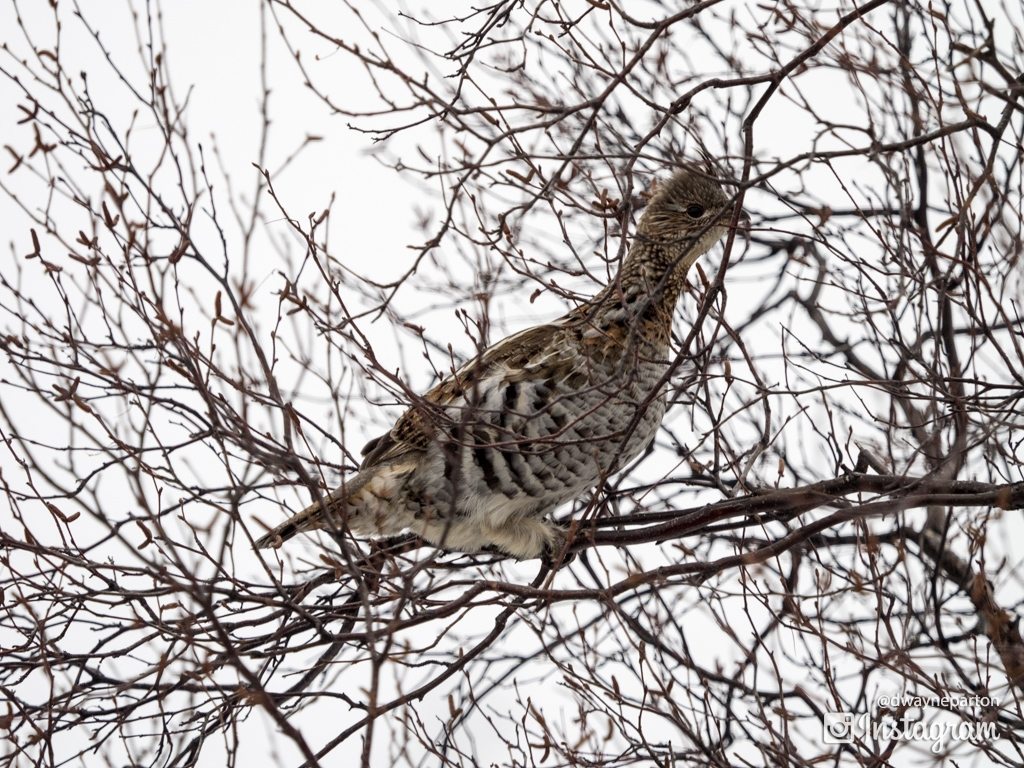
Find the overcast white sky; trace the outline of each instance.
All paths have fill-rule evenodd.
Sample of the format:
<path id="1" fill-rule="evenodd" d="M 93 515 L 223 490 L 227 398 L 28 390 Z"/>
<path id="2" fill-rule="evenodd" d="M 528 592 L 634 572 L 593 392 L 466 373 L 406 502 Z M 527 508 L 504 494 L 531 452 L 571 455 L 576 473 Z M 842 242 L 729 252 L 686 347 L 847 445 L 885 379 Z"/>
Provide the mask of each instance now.
<path id="1" fill-rule="evenodd" d="M 272 124 L 265 165 L 275 169 L 309 134 L 325 139 L 310 147 L 289 170 L 273 179 L 277 193 L 295 215 L 322 210 L 336 194 L 332 217 L 335 244 L 354 269 L 383 279 L 396 273 L 413 257 L 408 247 L 422 240 L 414 224 L 421 213 L 437 213 L 430 187 L 414 185 L 374 158 L 370 137 L 345 127 L 346 120 L 330 114 L 325 105 L 301 86 L 301 80 L 274 33 L 268 58 Z M 188 122 L 193 141 L 210 146 L 214 135 L 236 186 L 252 186 L 259 149 L 260 70 L 260 29 L 256 2 L 169 0 L 163 10 L 173 75 L 179 94 L 190 88 Z M 124 2 L 93 0 L 81 3 L 115 57 L 124 57 L 126 71 L 139 73 L 138 57 Z M 761 151 L 777 146 L 779 154 L 794 153 L 809 142 L 815 126 L 796 122 L 784 112 L 766 115 L 760 126 Z M 303 52 L 311 63 L 317 55 L 328 57 L 319 71 L 330 68 L 337 92 L 358 102 L 366 81 L 353 59 L 336 54 L 328 45 L 312 41 Z M 94 46 L 69 16 L 64 42 L 66 58 L 81 58 L 83 71 L 106 72 L 90 80 L 99 105 L 115 90 Z M 30 249 L 27 224 L 12 200 L 0 194 L 0 219 L 11 254 L 19 257 Z M 0 78 L 0 129 L 7 144 L 14 135 L 23 144 L 16 105 L 25 101 L 9 78 Z M 837 120 L 855 107 L 847 94 L 831 88 L 825 80 L 804 87 L 815 89 L 820 108 Z M 249 724 L 253 738 L 244 741 L 241 757 L 255 765 L 265 764 L 267 747 L 262 716 L 254 712 Z M 502 314 L 516 318 L 519 326 L 551 316 L 543 313 L 554 304 L 531 306 L 518 297 L 500 297 Z M 32 1 L 19 5 L 27 24 L 42 29 L 49 25 L 48 3 Z M 268 281 L 264 298 L 273 305 L 271 286 L 278 264 L 254 262 L 257 282 Z M 14 28 L 14 4 L 0 5 L 0 27 L 8 38 Z M 299 715 L 308 723 L 339 705 L 329 703 Z M 37 205 L 36 189 L 16 176 L 12 184 L 26 183 L 24 205 Z M 531 632 L 522 628 L 508 638 L 509 643 L 537 641 Z M 345 766 L 352 755 L 337 752 L 327 764 Z M 442 718 L 448 703 L 442 697 L 431 703 Z M 283 220 L 277 236 L 294 237 Z M 732 300 L 743 302 L 742 286 L 738 284 Z M 201 765 L 216 765 L 218 758 L 210 753 Z M 71 3 L 61 2 L 62 13 L 70 13 Z M 451 319 L 453 339 L 461 332 Z M 821 171 L 822 184 L 831 183 L 828 174 Z M 382 339 L 390 337 L 386 328 L 379 329 Z M 427 378 L 426 370 L 409 375 Z M 138 129 L 148 129 L 143 115 Z"/>
<path id="2" fill-rule="evenodd" d="M 415 241 L 413 205 L 422 201 L 422 192 L 405 183 L 370 155 L 373 147 L 367 136 L 350 130 L 304 89 L 291 63 L 271 33 L 269 80 L 273 120 L 266 160 L 268 168 L 276 168 L 310 133 L 325 137 L 323 141 L 311 146 L 289 170 L 274 179 L 278 192 L 297 216 L 324 209 L 336 194 L 333 217 L 337 244 L 354 266 L 385 276 L 408 259 L 407 246 Z M 257 175 L 252 165 L 258 158 L 260 99 L 260 25 L 256 2 L 173 0 L 163 3 L 171 70 L 179 94 L 190 88 L 187 121 L 192 139 L 210 151 L 214 136 L 235 184 L 244 189 L 251 188 Z M 62 55 L 89 74 L 95 102 L 123 125 L 132 115 L 118 106 L 126 103 L 119 85 L 110 82 L 111 72 L 72 14 L 73 3 L 60 2 L 64 22 Z M 80 5 L 125 71 L 145 82 L 126 3 L 113 0 L 87 0 Z M 294 752 L 286 745 L 286 757 L 269 757 L 274 728 L 257 712 L 241 727 L 247 731 L 239 756 L 242 765 L 294 764 Z M 30 251 L 29 223 L 12 199 L 0 194 L 0 210 L 5 252 L 0 264 Z M 15 107 L 26 102 L 19 88 L 8 78 L 0 76 L 0 144 L 22 144 L 28 129 L 15 123 L 23 116 Z M 26 25 L 52 40 L 50 4 L 33 0 L 18 5 Z M 264 284 L 261 299 L 272 313 L 279 284 L 269 284 L 279 264 L 271 257 L 254 263 L 257 281 Z M 26 206 L 40 206 L 45 198 L 25 175 L 5 177 Z M 24 41 L 14 24 L 14 4 L 0 3 L 0 25 L 5 39 L 24 50 Z M 351 88 L 363 87 L 351 59 L 333 56 L 330 67 L 344 78 L 351 76 Z M 84 731 L 65 735 L 54 745 L 58 754 L 86 747 L 89 737 Z M 213 743 L 200 760 L 202 766 L 224 766 L 224 754 Z M 349 766 L 352 755 L 347 747 L 336 752 L 326 765 Z M 35 696 L 45 698 L 49 687 L 44 675 L 38 675 Z M 36 426 L 41 435 L 49 430 L 45 415 L 40 412 Z M 110 500 L 117 509 L 131 504 L 129 496 Z M 6 390 L 7 405 L 17 407 L 18 393 Z M 139 134 L 151 129 L 144 114 L 139 117 Z M 294 237 L 283 220 L 276 235 Z M 0 359 L 0 377 L 6 376 L 7 359 Z M 10 525 L 6 511 L 0 511 L 1 524 Z M 39 273 L 29 269 L 26 279 L 39 279 Z M 10 157 L 4 152 L 3 169 L 8 168 Z M 32 400 L 24 398 L 25 408 L 33 408 Z M 330 704 L 323 710 L 329 713 L 338 705 Z M 87 631 L 80 639 L 91 644 Z M 320 52 L 331 55 L 327 45 Z"/>

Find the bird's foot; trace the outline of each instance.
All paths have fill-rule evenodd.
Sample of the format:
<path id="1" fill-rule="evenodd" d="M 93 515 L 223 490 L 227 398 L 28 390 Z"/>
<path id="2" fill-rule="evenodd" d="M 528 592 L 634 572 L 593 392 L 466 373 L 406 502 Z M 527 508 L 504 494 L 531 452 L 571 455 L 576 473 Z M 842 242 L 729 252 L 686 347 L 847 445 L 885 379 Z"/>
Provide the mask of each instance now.
<path id="1" fill-rule="evenodd" d="M 540 557 L 545 565 L 553 571 L 568 565 L 577 557 L 577 553 L 573 550 L 568 530 L 551 522 L 549 530 L 551 535 L 546 542 Z"/>

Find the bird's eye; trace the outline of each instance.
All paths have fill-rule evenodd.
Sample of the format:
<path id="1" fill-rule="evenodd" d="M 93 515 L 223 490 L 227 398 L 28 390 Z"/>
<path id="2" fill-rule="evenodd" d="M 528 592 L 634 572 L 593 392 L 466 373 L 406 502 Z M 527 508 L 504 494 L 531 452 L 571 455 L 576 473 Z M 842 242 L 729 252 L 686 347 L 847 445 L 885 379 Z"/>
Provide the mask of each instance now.
<path id="1" fill-rule="evenodd" d="M 704 207 L 698 204 L 690 204 L 686 209 L 686 214 L 690 217 L 695 219 L 699 218 L 703 215 L 705 211 Z"/>

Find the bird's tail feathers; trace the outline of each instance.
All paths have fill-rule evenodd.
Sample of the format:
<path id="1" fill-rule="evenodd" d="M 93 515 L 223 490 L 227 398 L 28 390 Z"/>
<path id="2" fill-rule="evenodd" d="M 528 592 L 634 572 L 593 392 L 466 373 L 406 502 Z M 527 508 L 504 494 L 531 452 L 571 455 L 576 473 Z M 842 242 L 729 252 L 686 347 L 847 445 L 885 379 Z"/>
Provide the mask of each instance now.
<path id="1" fill-rule="evenodd" d="M 310 505 L 256 540 L 254 548 L 276 548 L 297 534 L 324 528 L 340 531 L 346 527 L 354 533 L 384 536 L 400 533 L 410 522 L 408 514 L 402 512 L 402 505 L 397 503 L 402 483 L 413 467 L 407 465 L 395 464 L 376 467 L 360 472 L 340 487 L 320 500 Z"/>

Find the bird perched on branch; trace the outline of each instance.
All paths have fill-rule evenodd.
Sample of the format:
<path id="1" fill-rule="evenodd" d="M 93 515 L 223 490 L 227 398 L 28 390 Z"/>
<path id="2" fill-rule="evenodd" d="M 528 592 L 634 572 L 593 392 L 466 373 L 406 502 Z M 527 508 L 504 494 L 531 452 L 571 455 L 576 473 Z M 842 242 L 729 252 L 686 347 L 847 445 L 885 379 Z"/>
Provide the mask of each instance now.
<path id="1" fill-rule="evenodd" d="M 635 239 L 614 281 L 594 298 L 555 321 L 523 330 L 494 344 L 416 401 L 386 434 L 366 444 L 361 469 L 342 486 L 258 539 L 255 547 L 276 547 L 297 533 L 321 529 L 387 537 L 407 530 L 444 549 L 471 552 L 496 549 L 521 559 L 558 554 L 566 532 L 550 519 L 553 511 L 624 466 L 652 441 L 666 409 L 664 393 L 673 313 L 690 265 L 725 234 L 732 207 L 717 181 L 691 168 L 679 171 L 652 196 L 638 224 Z"/>

